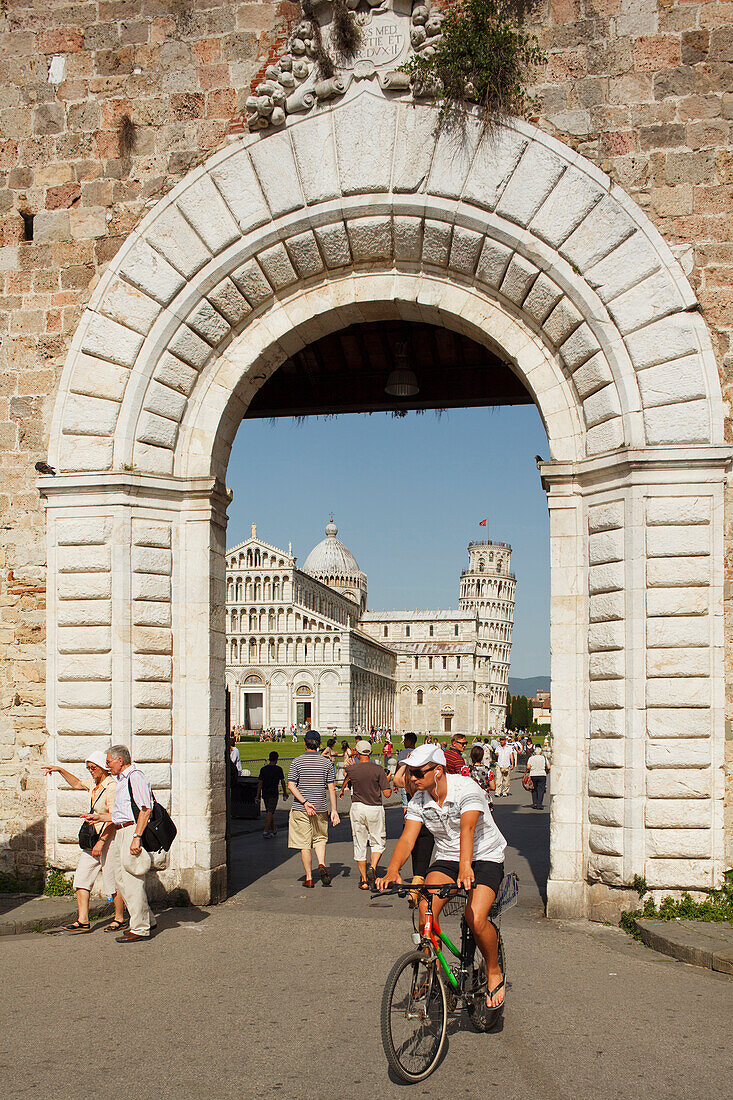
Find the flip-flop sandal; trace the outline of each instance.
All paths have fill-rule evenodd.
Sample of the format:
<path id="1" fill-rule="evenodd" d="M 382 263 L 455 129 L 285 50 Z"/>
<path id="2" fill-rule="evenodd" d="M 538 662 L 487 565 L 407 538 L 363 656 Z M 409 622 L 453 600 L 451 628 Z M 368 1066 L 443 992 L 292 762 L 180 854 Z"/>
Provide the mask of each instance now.
<path id="1" fill-rule="evenodd" d="M 369 890 L 370 888 L 369 882 L 365 880 L 361 880 L 358 885 L 359 890 Z"/>
<path id="2" fill-rule="evenodd" d="M 492 990 L 487 991 L 487 1009 L 490 1011 L 496 1011 L 504 1006 L 505 997 L 499 1005 L 491 1005 L 488 1003 L 501 989 L 505 987 L 505 979 L 502 979 Z"/>
<path id="3" fill-rule="evenodd" d="M 68 926 L 64 926 L 64 931 L 74 933 L 87 933 L 91 931 L 90 923 L 82 923 L 77 920 Z"/>
<path id="4" fill-rule="evenodd" d="M 110 933 L 119 931 L 123 929 L 128 925 L 128 921 L 124 921 L 120 922 L 115 920 L 113 920 L 108 926 L 103 929 L 104 933 Z"/>

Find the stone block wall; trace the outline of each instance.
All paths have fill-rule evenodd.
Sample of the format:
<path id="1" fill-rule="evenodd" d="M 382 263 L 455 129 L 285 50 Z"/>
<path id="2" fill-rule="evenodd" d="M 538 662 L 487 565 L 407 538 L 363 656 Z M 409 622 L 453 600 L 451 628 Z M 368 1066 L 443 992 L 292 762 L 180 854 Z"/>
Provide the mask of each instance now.
<path id="1" fill-rule="evenodd" d="M 297 9 L 293 4 L 221 2 L 214 0 L 26 0 L 0 4 L 0 601 L 0 868 L 29 872 L 43 861 L 46 780 L 42 778 L 45 702 L 45 534 L 33 463 L 45 458 L 55 385 L 82 312 L 103 270 L 148 208 L 238 130 L 252 82 L 281 47 Z M 534 18 L 547 61 L 533 77 L 531 120 L 604 169 L 648 214 L 688 272 L 714 341 L 726 400 L 733 387 L 733 244 L 730 239 L 733 163 L 730 131 L 733 114 L 733 4 L 679 0 L 541 0 Z M 170 627 L 147 619 L 164 605 L 165 578 L 145 571 L 145 545 L 136 535 L 136 646 L 135 697 L 151 751 L 158 752 L 169 731 L 155 727 L 155 700 L 165 688 Z M 623 651 L 600 643 L 592 659 L 597 672 L 597 837 L 620 826 L 606 818 L 620 774 L 614 773 L 613 670 Z M 654 792 L 667 780 L 665 814 L 674 814 L 674 735 L 667 727 L 649 746 Z M 67 554 L 75 571 L 88 571 L 91 586 L 105 584 L 101 546 Z M 598 589 L 598 638 L 611 633 L 621 591 Z M 727 714 L 733 731 L 733 645 L 726 648 Z M 733 566 L 726 561 L 727 636 L 733 641 Z M 669 654 L 662 643 L 649 650 L 649 663 L 662 674 Z M 688 598 L 650 580 L 657 600 Z M 620 858 L 615 851 L 598 850 L 599 866 Z M 106 599 L 100 589 L 89 596 L 98 613 Z M 700 556 L 684 544 L 680 557 L 689 553 L 692 571 Z M 100 658 L 99 699 L 104 695 L 104 661 Z M 733 764 L 733 732 L 726 762 L 729 779 Z M 597 560 L 598 576 L 613 563 Z M 693 542 L 698 519 L 689 528 Z"/>

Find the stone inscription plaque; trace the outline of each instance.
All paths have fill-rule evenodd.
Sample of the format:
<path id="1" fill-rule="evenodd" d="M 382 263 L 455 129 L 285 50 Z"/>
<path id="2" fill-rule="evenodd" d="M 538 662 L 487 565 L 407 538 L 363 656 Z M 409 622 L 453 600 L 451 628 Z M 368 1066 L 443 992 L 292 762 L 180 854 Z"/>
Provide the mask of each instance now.
<path id="1" fill-rule="evenodd" d="M 363 70 L 395 69 L 405 58 L 409 45 L 409 22 L 391 12 L 377 14 L 367 13 L 359 13 L 358 21 L 362 28 L 363 37 L 361 46 L 355 58 L 348 63 L 340 63 L 340 67 L 346 71 Z"/>

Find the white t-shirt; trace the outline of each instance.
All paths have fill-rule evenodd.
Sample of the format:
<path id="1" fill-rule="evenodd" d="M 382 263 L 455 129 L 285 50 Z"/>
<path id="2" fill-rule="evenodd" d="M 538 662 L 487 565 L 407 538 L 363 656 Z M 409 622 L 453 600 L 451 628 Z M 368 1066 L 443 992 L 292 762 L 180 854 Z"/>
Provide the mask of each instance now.
<path id="1" fill-rule="evenodd" d="M 230 752 L 230 758 L 232 762 L 236 767 L 237 772 L 240 777 L 243 773 L 240 753 L 238 747 L 235 745 Z"/>
<path id="2" fill-rule="evenodd" d="M 508 744 L 502 747 L 500 744 L 497 754 L 497 763 L 500 768 L 512 768 L 514 757 L 514 750 L 512 746 Z"/>
<path id="3" fill-rule="evenodd" d="M 544 755 L 540 754 L 533 754 L 528 760 L 529 773 L 531 777 L 539 777 L 547 774 L 547 764 Z"/>
<path id="4" fill-rule="evenodd" d="M 425 824 L 435 839 L 435 859 L 458 861 L 460 857 L 460 827 L 462 813 L 479 810 L 482 815 L 477 823 L 474 835 L 473 861 L 503 862 L 506 841 L 495 823 L 485 794 L 472 778 L 455 774 L 446 774 L 447 794 L 442 808 L 426 791 L 419 792 L 407 803 L 406 820 L 418 821 Z"/>

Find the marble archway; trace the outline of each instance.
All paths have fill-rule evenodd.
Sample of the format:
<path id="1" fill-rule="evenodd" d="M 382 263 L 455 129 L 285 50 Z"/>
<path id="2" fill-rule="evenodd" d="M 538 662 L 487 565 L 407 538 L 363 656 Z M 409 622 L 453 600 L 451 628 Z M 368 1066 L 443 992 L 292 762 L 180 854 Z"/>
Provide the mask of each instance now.
<path id="1" fill-rule="evenodd" d="M 230 446 L 250 398 L 295 348 L 354 321 L 392 317 L 446 324 L 499 351 L 532 393 L 547 428 L 551 459 L 542 467 L 551 512 L 553 721 L 556 734 L 549 911 L 555 915 L 602 914 L 615 906 L 637 872 L 658 889 L 705 886 L 717 881 L 723 869 L 723 485 L 731 454 L 723 441 L 721 392 L 709 337 L 684 271 L 642 211 L 595 167 L 538 130 L 516 120 L 485 141 L 472 123 L 460 143 L 435 131 L 435 110 L 354 83 L 337 106 L 288 120 L 287 127 L 238 139 L 188 176 L 150 211 L 115 258 L 93 295 L 69 353 L 56 402 L 49 456 L 59 475 L 39 480 L 48 518 L 48 722 L 58 760 L 79 761 L 92 743 L 126 739 L 177 816 L 180 836 L 160 876 L 165 885 L 184 885 L 199 903 L 221 896 L 224 889 L 224 810 L 218 759 L 224 676 L 223 565 L 227 499 L 224 480 Z M 67 863 L 75 825 L 51 791 L 48 835 L 55 866 Z"/>

